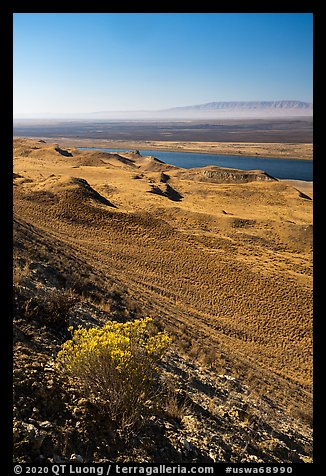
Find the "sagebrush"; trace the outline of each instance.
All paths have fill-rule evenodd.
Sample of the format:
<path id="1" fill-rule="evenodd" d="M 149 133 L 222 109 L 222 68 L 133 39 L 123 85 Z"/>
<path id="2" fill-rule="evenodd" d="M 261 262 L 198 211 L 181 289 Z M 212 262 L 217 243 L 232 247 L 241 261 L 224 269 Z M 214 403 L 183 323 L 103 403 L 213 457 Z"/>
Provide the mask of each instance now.
<path id="1" fill-rule="evenodd" d="M 152 326 L 152 318 L 147 318 L 124 323 L 111 321 L 101 328 L 83 329 L 79 328 L 73 332 L 72 339 L 65 342 L 57 356 L 58 368 L 75 381 L 84 394 L 102 407 L 119 427 L 124 429 L 131 428 L 140 423 L 146 404 L 155 394 L 159 377 L 159 370 L 158 365 L 172 341 L 166 332 L 155 332 Z"/>

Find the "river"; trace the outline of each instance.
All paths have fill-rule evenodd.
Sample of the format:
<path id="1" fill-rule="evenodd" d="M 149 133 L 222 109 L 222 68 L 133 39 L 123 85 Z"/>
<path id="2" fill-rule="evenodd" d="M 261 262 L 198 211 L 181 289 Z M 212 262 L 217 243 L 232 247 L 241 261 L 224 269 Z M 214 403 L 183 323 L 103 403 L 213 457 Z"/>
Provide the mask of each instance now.
<path id="1" fill-rule="evenodd" d="M 202 167 L 210 165 L 245 170 L 262 170 L 276 178 L 309 181 L 313 180 L 313 160 L 301 160 L 278 158 L 267 158 L 247 156 L 241 156 L 209 154 L 186 152 L 177 152 L 154 150 L 140 150 L 140 155 L 151 155 L 169 164 L 184 168 L 189 168 Z M 79 150 L 100 150 L 106 152 L 127 152 L 127 149 L 92 148 L 84 147 L 80 147 Z"/>

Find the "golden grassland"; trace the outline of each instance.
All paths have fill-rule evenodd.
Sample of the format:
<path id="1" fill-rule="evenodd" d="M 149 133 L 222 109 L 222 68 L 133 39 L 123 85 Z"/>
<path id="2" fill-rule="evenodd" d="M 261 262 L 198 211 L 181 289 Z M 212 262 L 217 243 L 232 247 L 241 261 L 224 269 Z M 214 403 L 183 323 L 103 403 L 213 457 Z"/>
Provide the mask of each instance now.
<path id="1" fill-rule="evenodd" d="M 283 181 L 263 180 L 244 182 L 236 179 L 229 183 L 215 183 L 198 180 L 199 175 L 189 176 L 183 170 L 131 154 L 120 155 L 78 150 L 72 147 L 67 151 L 53 144 L 30 139 L 16 139 L 14 143 L 14 212 L 16 217 L 27 222 L 73 249 L 76 256 L 127 287 L 131 296 L 147 309 L 159 316 L 164 326 L 174 337 L 175 344 L 185 352 L 207 362 L 215 360 L 250 381 L 255 389 L 263 388 L 295 405 L 305 408 L 311 404 L 312 361 L 312 195 L 306 184 L 303 194 L 298 185 Z"/>
<path id="2" fill-rule="evenodd" d="M 62 145 L 78 147 L 95 147 L 125 149 L 139 149 L 187 152 L 196 152 L 201 153 L 243 156 L 252 156 L 268 158 L 278 158 L 313 160 L 313 147 L 312 143 L 297 143 L 241 142 L 179 141 L 156 141 L 148 140 L 144 141 L 138 140 L 129 140 L 89 139 L 83 138 L 79 139 L 61 137 L 56 139 L 51 138 L 49 141 L 54 141 L 58 140 Z"/>

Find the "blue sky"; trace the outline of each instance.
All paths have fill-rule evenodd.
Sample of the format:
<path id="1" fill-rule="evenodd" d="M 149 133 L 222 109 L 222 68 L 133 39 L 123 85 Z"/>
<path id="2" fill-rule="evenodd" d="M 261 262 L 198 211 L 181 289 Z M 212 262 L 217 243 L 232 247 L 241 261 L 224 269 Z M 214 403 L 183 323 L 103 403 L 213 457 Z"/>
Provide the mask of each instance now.
<path id="1" fill-rule="evenodd" d="M 227 14 L 217 13 L 132 13 L 111 14 L 79 13 L 63 14 L 47 13 L 15 13 L 14 18 L 14 115 L 72 113 L 124 110 L 152 110 L 217 101 L 281 100 L 288 99 L 312 102 L 312 45 L 313 15 L 308 13 L 268 14 L 234 13 Z"/>

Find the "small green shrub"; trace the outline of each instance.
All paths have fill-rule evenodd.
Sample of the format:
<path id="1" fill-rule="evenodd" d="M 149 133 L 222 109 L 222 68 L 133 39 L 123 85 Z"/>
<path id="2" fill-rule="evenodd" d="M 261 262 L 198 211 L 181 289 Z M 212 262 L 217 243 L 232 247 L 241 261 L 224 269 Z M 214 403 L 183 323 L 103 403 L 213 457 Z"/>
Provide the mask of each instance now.
<path id="1" fill-rule="evenodd" d="M 148 400 L 154 396 L 158 380 L 158 363 L 162 358 L 172 341 L 166 332 L 155 332 L 151 327 L 152 319 L 148 318 L 125 323 L 110 322 L 100 329 L 85 329 L 79 328 L 73 332 L 72 339 L 64 343 L 57 357 L 57 367 L 69 377 L 75 380 L 83 394 L 88 396 L 93 402 L 97 403 L 108 413 L 110 418 L 122 429 L 133 428 L 140 423 L 142 413 Z"/>

